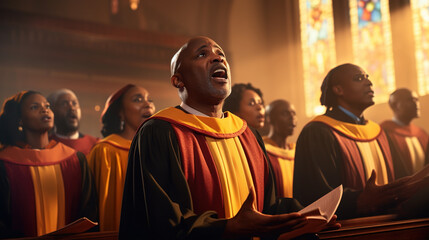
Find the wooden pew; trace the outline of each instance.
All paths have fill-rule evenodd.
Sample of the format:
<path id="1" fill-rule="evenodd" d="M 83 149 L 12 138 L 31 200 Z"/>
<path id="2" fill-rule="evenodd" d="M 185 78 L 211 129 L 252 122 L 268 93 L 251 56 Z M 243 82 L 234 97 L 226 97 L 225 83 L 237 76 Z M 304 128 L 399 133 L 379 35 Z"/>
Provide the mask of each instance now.
<path id="1" fill-rule="evenodd" d="M 339 221 L 343 227 L 337 230 L 325 231 L 318 234 L 321 239 L 362 240 L 386 240 L 401 239 L 424 240 L 429 239 L 429 218 L 402 220 L 396 220 L 394 215 L 384 215 L 378 216 Z M 45 235 L 43 239 L 51 240 L 55 240 L 59 239 L 63 240 L 80 239 L 94 240 L 98 239 L 109 240 L 118 240 L 118 232 L 109 231 L 107 232 L 95 232 L 46 237 Z M 20 240 L 29 240 L 42 239 L 43 238 L 18 238 Z"/>
<path id="2" fill-rule="evenodd" d="M 371 217 L 361 218 L 339 221 L 342 225 L 341 229 L 322 232 L 318 234 L 321 239 L 335 239 L 358 240 L 368 239 L 375 240 L 409 239 L 418 240 L 424 240 L 429 239 L 429 218 L 401 220 L 396 220 L 394 215 L 383 215 Z"/>
<path id="3" fill-rule="evenodd" d="M 47 240 L 60 240 L 58 239 L 65 240 L 77 240 L 81 239 L 90 240 L 117 240 L 118 238 L 118 232 L 114 231 L 107 231 L 103 232 L 91 232 L 75 234 L 64 235 L 50 236 L 35 237 L 21 238 L 16 238 L 13 240 L 42 240 L 40 239 Z"/>

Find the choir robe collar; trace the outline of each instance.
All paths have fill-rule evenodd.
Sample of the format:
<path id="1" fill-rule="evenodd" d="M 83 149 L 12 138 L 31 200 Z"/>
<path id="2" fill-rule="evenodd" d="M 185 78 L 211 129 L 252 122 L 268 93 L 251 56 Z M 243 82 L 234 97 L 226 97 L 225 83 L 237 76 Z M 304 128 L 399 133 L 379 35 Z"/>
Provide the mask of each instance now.
<path id="1" fill-rule="evenodd" d="M 56 142 L 51 140 L 50 144 L 44 149 L 33 149 L 26 147 L 22 148 L 15 146 L 9 146 L 0 151 L 0 159 L 13 163 L 23 165 L 30 165 L 34 166 L 49 165 L 56 164 L 70 157 L 76 153 L 77 151 L 61 143 Z"/>
<path id="2" fill-rule="evenodd" d="M 287 143 L 288 149 L 284 149 L 277 146 L 277 145 L 273 140 L 268 137 L 263 137 L 263 140 L 265 144 L 266 150 L 269 153 L 276 156 L 277 157 L 289 160 L 294 160 L 294 157 L 296 145 L 295 143 Z"/>
<path id="3" fill-rule="evenodd" d="M 380 135 L 381 131 L 381 127 L 376 123 L 372 121 L 368 120 L 366 124 L 364 125 L 349 123 L 337 120 L 331 117 L 325 115 L 321 115 L 315 117 L 311 122 L 320 122 L 325 124 L 329 126 L 339 132 L 352 139 L 359 141 L 370 141 L 376 139 Z"/>
<path id="4" fill-rule="evenodd" d="M 247 127 L 247 123 L 237 116 L 227 111 L 224 115 L 224 118 L 219 118 L 199 116 L 187 113 L 180 109 L 172 107 L 169 107 L 155 114 L 152 118 L 156 118 L 161 119 L 181 125 L 191 129 L 202 134 L 212 137 L 217 138 L 229 138 L 237 136 L 241 134 L 245 131 Z"/>
<path id="5" fill-rule="evenodd" d="M 129 151 L 130 147 L 132 141 L 124 138 L 116 134 L 112 134 L 99 141 L 101 143 L 106 143 L 118 148 Z"/>
<path id="6" fill-rule="evenodd" d="M 395 122 L 395 121 L 390 120 L 388 121 L 383 122 L 383 128 L 387 130 L 403 136 L 408 137 L 419 136 L 421 133 L 421 129 L 412 123 L 411 123 L 408 125 L 400 125 Z"/>

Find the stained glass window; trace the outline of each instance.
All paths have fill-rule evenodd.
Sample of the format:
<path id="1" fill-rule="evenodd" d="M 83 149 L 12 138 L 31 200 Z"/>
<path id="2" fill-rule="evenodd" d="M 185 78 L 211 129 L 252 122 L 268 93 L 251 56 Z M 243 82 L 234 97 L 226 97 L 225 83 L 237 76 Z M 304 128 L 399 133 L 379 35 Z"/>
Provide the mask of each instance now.
<path id="1" fill-rule="evenodd" d="M 363 68 L 369 75 L 375 91 L 375 102 L 379 103 L 387 101 L 389 94 L 394 90 L 395 86 L 392 46 L 390 24 L 389 6 L 387 0 L 349 0 L 353 51 L 355 62 L 353 62 Z"/>
<path id="2" fill-rule="evenodd" d="M 415 38 L 416 58 L 416 62 L 418 82 L 418 91 L 420 95 L 424 95 L 429 93 L 429 0 L 412 0 L 411 5 L 413 14 L 414 34 Z"/>
<path id="3" fill-rule="evenodd" d="M 331 68 L 335 66 L 336 62 L 335 49 L 335 43 L 333 25 L 332 0 L 300 0 L 299 4 L 300 12 L 300 18 L 303 59 L 304 81 L 306 108 L 306 113 L 308 117 L 323 113 L 324 109 L 320 104 L 319 100 L 320 96 L 320 87 L 324 77 Z"/>

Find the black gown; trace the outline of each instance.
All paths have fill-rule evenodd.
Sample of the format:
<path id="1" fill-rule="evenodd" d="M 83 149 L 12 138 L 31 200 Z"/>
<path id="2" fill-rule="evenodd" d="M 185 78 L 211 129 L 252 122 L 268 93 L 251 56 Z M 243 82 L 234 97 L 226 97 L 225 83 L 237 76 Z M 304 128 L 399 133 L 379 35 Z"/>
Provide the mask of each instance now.
<path id="1" fill-rule="evenodd" d="M 140 128 L 133 140 L 130 150 L 127 174 L 124 189 L 124 193 L 119 234 L 119 239 L 221 239 L 227 221 L 217 217 L 217 213 L 213 211 L 207 211 L 201 214 L 196 214 L 193 210 L 192 195 L 181 167 L 181 150 L 179 146 L 177 137 L 171 123 L 160 119 L 149 119 Z M 293 199 L 276 199 L 274 181 L 270 170 L 270 175 L 266 184 L 264 198 L 264 208 L 263 212 L 269 214 L 295 212 L 302 208 L 300 204 Z M 256 131 L 252 130 L 262 150 L 266 154 L 262 139 Z"/>
<path id="2" fill-rule="evenodd" d="M 356 210 L 357 198 L 363 189 L 350 188 L 344 184 L 344 179 L 351 176 L 343 176 L 344 159 L 342 150 L 336 137 L 334 136 L 332 128 L 325 124 L 320 122 L 309 122 L 303 129 L 298 138 L 296 148 L 293 187 L 293 195 L 301 204 L 306 205 L 314 201 L 343 183 L 344 190 L 343 197 L 336 213 L 339 219 L 345 219 L 359 217 Z M 347 123 L 358 124 L 355 120 L 350 117 L 338 108 L 334 108 L 330 111 L 327 111 L 325 115 L 339 121 Z M 367 122 L 362 118 L 363 123 Z M 361 156 L 356 156 L 356 158 L 361 158 Z"/>

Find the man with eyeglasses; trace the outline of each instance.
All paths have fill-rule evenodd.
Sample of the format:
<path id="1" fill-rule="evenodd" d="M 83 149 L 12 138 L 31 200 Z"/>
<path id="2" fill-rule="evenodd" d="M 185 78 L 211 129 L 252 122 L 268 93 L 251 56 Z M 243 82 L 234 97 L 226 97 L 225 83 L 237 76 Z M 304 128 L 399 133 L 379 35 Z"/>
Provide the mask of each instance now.
<path id="1" fill-rule="evenodd" d="M 325 114 L 314 118 L 303 129 L 297 141 L 293 186 L 293 196 L 304 205 L 312 202 L 342 183 L 345 188 L 343 197 L 337 212 L 339 219 L 343 219 L 387 213 L 390 209 L 395 209 L 417 191 L 423 183 L 411 178 L 395 180 L 393 163 L 388 141 L 384 132 L 378 124 L 364 118 L 363 114 L 364 110 L 373 105 L 374 92 L 368 74 L 359 66 L 347 63 L 331 69 L 322 83 L 320 103 L 328 108 Z"/>

